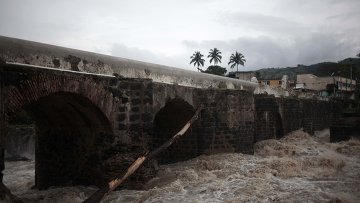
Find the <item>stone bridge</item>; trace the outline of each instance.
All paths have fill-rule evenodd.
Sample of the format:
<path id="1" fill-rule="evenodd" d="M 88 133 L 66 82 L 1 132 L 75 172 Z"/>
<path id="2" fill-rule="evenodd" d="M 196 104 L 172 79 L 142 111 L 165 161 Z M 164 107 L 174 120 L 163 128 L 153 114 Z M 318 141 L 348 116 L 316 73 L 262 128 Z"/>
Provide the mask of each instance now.
<path id="1" fill-rule="evenodd" d="M 200 118 L 185 136 L 157 158 L 160 163 L 168 163 L 188 159 L 203 154 L 230 152 L 253 153 L 253 143 L 265 139 L 278 138 L 289 132 L 302 128 L 310 133 L 330 126 L 331 121 L 336 118 L 341 110 L 337 103 L 305 100 L 277 98 L 267 95 L 253 95 L 257 84 L 249 82 L 163 66 L 70 49 L 10 38 L 0 37 L 1 109 L 0 125 L 1 131 L 0 142 L 1 151 L 0 162 L 2 171 L 4 167 L 4 148 L 7 137 L 8 126 L 17 121 L 24 114 L 29 115 L 36 123 L 35 167 L 36 171 L 35 184 L 41 190 L 53 185 L 88 184 L 101 185 L 120 170 L 124 169 L 137 156 L 160 145 L 182 127 L 200 105 L 204 106 Z M 153 168 L 149 162 L 130 182 L 142 182 L 152 176 L 147 168 Z"/>

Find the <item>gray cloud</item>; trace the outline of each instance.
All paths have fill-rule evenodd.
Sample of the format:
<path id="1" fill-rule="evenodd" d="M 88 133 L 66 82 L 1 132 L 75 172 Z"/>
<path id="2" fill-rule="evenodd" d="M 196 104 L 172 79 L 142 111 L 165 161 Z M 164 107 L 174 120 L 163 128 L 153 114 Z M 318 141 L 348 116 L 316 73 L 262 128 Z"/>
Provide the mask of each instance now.
<path id="1" fill-rule="evenodd" d="M 326 18 L 328 20 L 340 20 L 342 21 L 351 20 L 355 18 L 355 19 L 359 20 L 360 16 L 360 12 L 359 11 L 355 11 L 353 12 L 340 14 L 336 15 L 332 15 Z"/>
<path id="2" fill-rule="evenodd" d="M 177 1 L 159 0 L 150 2 L 142 0 L 126 1 L 109 0 L 106 4 L 91 0 L 58 1 L 36 0 L 32 1 L 14 0 L 0 0 L 0 35 L 20 38 L 113 55 L 138 60 L 196 70 L 189 63 L 191 55 L 199 49 L 206 57 L 210 49 L 216 47 L 223 52 L 223 66 L 227 66 L 227 61 L 232 52 L 239 51 L 244 54 L 247 61 L 244 69 L 253 69 L 265 67 L 275 67 L 294 66 L 298 64 L 309 64 L 324 61 L 336 61 L 346 57 L 353 56 L 360 52 L 360 15 L 358 11 L 360 0 L 324 0 L 320 1 L 306 0 L 276 0 L 272 1 L 264 0 L 225 0 L 219 1 L 191 0 Z"/>
<path id="3" fill-rule="evenodd" d="M 152 63 L 165 65 L 170 66 L 174 66 L 180 68 L 187 69 L 191 69 L 187 63 L 185 63 L 189 60 L 187 59 L 187 55 L 184 54 L 171 56 L 165 56 L 161 54 L 157 54 L 152 52 L 148 50 L 135 48 L 136 47 L 129 47 L 125 45 L 121 44 L 116 44 L 112 45 L 110 50 L 110 54 L 114 56 L 125 58 L 142 61 Z"/>
<path id="4" fill-rule="evenodd" d="M 222 14 L 217 21 L 222 24 L 235 27 L 245 31 L 250 29 L 258 32 L 281 35 L 286 34 L 286 35 L 298 33 L 303 32 L 309 28 L 303 25 L 302 23 L 286 19 L 286 18 L 269 15 L 267 15 L 256 13 L 250 13 L 238 12 L 236 13 L 230 13 Z"/>
<path id="5" fill-rule="evenodd" d="M 147 50 L 137 48 L 133 47 L 128 47 L 122 44 L 115 44 L 111 47 L 110 51 L 111 55 L 117 56 L 119 57 L 131 59 L 136 60 L 141 60 L 146 62 L 150 62 L 154 63 L 154 62 L 162 60 L 155 54 Z"/>
<path id="6" fill-rule="evenodd" d="M 268 67 L 278 67 L 295 66 L 298 64 L 310 64 L 327 61 L 337 61 L 356 54 L 360 45 L 360 39 L 352 39 L 342 38 L 342 35 L 330 33 L 312 33 L 308 35 L 296 37 L 289 42 L 285 42 L 280 38 L 273 38 L 264 36 L 255 38 L 247 37 L 241 37 L 233 40 L 225 41 L 204 41 L 199 43 L 190 41 L 185 41 L 182 43 L 190 49 L 199 50 L 203 50 L 204 54 L 209 48 L 218 47 L 223 52 L 224 60 L 223 66 L 225 66 L 230 54 L 236 51 L 243 53 L 247 61 L 245 64 L 246 69 L 254 69 Z"/>

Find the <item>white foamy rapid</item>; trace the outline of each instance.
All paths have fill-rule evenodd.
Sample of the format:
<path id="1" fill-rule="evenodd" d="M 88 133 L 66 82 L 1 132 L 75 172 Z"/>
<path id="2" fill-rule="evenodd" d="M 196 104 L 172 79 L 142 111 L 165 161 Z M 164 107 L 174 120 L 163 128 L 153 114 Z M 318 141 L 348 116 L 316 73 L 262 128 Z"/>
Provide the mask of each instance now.
<path id="1" fill-rule="evenodd" d="M 161 166 L 158 176 L 145 184 L 147 190 L 125 190 L 113 192 L 105 198 L 103 202 L 202 202 L 206 203 L 211 202 L 360 202 L 360 141 L 353 139 L 347 142 L 333 143 L 328 143 L 328 136 L 324 136 L 324 133 L 316 133 L 317 137 L 312 137 L 301 131 L 296 131 L 280 140 L 268 140 L 260 142 L 255 145 L 255 155 L 246 155 L 238 153 L 217 154 L 208 156 L 204 155 L 184 162 Z M 80 202 L 86 199 L 96 188 L 79 186 L 75 187 L 54 188 L 43 191 L 29 189 L 33 184 L 34 169 L 33 162 L 7 162 L 4 182 L 13 192 L 26 202 Z"/>

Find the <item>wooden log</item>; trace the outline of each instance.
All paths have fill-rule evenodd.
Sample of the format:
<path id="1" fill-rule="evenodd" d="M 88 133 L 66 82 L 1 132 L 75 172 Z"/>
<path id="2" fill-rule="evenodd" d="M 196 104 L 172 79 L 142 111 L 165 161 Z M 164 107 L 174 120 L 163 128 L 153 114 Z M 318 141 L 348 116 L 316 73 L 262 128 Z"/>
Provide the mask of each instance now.
<path id="1" fill-rule="evenodd" d="M 196 111 L 192 118 L 185 124 L 181 130 L 163 144 L 159 147 L 154 150 L 150 153 L 146 153 L 146 154 L 139 157 L 133 162 L 127 170 L 123 176 L 117 177 L 112 180 L 104 187 L 98 190 L 94 193 L 87 199 L 83 202 L 86 203 L 98 203 L 102 200 L 105 195 L 114 190 L 120 185 L 131 175 L 147 160 L 148 160 L 154 157 L 158 154 L 166 149 L 170 146 L 178 139 L 185 134 L 190 127 L 198 118 L 202 107 L 199 107 Z"/>

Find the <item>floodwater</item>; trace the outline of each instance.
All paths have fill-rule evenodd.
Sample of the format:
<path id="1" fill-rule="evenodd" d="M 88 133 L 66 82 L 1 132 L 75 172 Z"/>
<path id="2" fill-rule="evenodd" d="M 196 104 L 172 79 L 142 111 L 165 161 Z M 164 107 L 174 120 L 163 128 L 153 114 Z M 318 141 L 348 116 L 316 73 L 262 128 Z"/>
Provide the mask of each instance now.
<path id="1" fill-rule="evenodd" d="M 158 176 L 145 184 L 147 190 L 126 190 L 111 192 L 102 202 L 151 202 L 155 203 L 168 202 L 201 202 L 205 203 L 216 202 L 354 202 L 360 202 L 360 141 L 353 139 L 345 142 L 335 143 L 329 143 L 328 130 L 316 133 L 316 136 L 310 136 L 302 131 L 296 131 L 279 140 L 268 140 L 260 142 L 255 145 L 255 155 L 247 155 L 239 153 L 231 153 L 211 155 L 205 155 L 183 162 L 161 166 Z M 18 196 L 26 202 L 80 202 L 86 199 L 97 188 L 80 186 L 73 187 L 53 188 L 43 191 L 30 189 L 34 182 L 34 163 L 30 161 L 21 161 L 19 162 L 7 162 L 4 180 L 5 184 Z"/>

